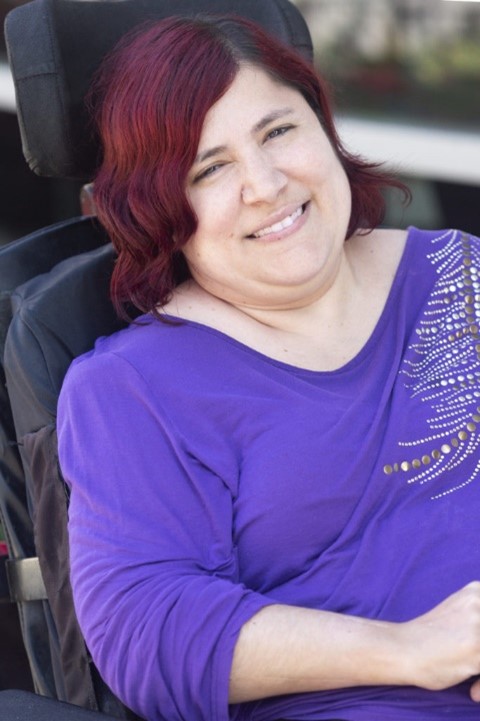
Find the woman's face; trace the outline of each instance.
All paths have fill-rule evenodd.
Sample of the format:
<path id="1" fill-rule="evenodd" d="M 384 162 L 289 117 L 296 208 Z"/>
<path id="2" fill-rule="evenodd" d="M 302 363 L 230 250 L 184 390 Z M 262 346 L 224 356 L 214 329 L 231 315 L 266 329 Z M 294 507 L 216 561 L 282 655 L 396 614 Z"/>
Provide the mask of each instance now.
<path id="1" fill-rule="evenodd" d="M 201 135 L 197 156 L 187 178 L 187 197 L 198 219 L 198 227 L 183 249 L 192 276 L 206 291 L 234 305 L 264 309 L 299 307 L 316 299 L 332 285 L 339 267 L 350 215 L 351 200 L 348 180 L 315 114 L 299 92 L 276 82 L 256 66 L 243 66 L 226 93 L 208 112 Z"/>

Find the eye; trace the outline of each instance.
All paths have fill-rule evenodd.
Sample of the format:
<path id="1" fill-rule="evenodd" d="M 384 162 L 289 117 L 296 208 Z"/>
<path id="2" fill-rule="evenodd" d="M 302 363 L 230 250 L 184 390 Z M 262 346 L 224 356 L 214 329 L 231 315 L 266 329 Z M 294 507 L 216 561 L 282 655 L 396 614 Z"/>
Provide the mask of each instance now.
<path id="1" fill-rule="evenodd" d="M 193 182 L 195 183 L 200 181 L 210 176 L 223 166 L 223 163 L 215 163 L 201 171 L 195 177 Z"/>
<path id="2" fill-rule="evenodd" d="M 277 137 L 282 136 L 292 129 L 293 126 L 289 125 L 287 126 L 283 126 L 275 128 L 268 132 L 266 136 L 266 140 L 273 139 Z"/>

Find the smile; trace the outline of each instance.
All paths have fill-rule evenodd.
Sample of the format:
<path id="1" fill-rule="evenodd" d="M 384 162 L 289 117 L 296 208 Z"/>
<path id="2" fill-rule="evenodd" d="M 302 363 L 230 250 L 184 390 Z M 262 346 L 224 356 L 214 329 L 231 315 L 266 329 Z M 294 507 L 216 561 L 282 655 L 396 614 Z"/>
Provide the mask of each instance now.
<path id="1" fill-rule="evenodd" d="M 295 211 L 280 221 L 264 228 L 250 235 L 250 237 L 259 238 L 272 233 L 277 233 L 288 228 L 293 225 L 298 218 L 303 214 L 306 206 L 302 205 Z"/>

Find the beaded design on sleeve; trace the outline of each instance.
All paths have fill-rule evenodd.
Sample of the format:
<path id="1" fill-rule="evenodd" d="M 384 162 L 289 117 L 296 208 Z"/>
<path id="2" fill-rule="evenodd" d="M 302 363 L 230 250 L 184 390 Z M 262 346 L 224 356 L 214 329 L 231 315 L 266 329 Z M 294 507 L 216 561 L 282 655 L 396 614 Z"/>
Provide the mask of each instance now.
<path id="1" fill-rule="evenodd" d="M 461 489 L 473 482 L 480 472 L 480 246 L 470 236 L 449 230 L 433 240 L 433 251 L 427 256 L 438 272 L 438 279 L 416 330 L 417 341 L 411 344 L 399 371 L 412 399 L 417 398 L 429 407 L 427 426 L 430 432 L 422 439 L 399 441 L 399 459 L 382 467 L 386 475 L 404 473 L 408 484 L 432 482 L 446 471 L 460 467 L 468 457 L 475 453 L 478 459 L 466 477 L 463 472 L 453 476 L 462 481 L 431 495 L 431 499 L 438 499 Z"/>

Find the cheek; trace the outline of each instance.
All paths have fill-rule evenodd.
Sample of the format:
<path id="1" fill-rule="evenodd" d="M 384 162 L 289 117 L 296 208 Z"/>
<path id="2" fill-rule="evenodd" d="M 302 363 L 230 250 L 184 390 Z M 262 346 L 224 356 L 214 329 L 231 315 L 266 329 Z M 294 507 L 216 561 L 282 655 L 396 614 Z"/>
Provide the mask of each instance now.
<path id="1" fill-rule="evenodd" d="M 350 185 L 346 174 L 340 161 L 333 152 L 329 157 L 327 162 L 322 166 L 321 173 L 322 181 L 326 186 L 330 186 L 332 194 L 337 202 L 341 204 L 344 208 L 349 210 L 351 201 L 351 194 Z"/>
<path id="2" fill-rule="evenodd" d="M 202 246 L 215 243 L 219 243 L 222 238 L 234 237 L 235 231 L 235 212 L 234 207 L 228 192 L 202 197 L 201 202 L 198 202 L 194 208 L 198 221 L 196 236 L 197 244 Z"/>
<path id="3" fill-rule="evenodd" d="M 184 256 L 190 269 L 198 272 L 202 274 L 207 274 L 218 267 L 223 266 L 224 245 L 218 237 L 214 237 L 208 228 L 199 224 L 197 231 L 189 240 L 183 249 Z"/>

